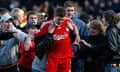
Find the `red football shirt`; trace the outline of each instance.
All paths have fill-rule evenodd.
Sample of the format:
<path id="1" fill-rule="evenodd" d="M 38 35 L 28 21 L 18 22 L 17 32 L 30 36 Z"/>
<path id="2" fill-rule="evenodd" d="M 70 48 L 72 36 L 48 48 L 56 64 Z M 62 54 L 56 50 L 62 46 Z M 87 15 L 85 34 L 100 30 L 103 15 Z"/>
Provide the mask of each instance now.
<path id="1" fill-rule="evenodd" d="M 67 22 L 71 22 L 72 23 L 70 19 L 64 19 L 60 26 L 55 26 L 55 29 L 53 33 L 53 38 L 54 38 L 50 51 L 49 50 L 48 55 L 59 58 L 70 57 L 74 56 L 73 55 L 72 44 L 70 36 L 70 32 L 68 28 L 67 27 Z M 51 23 L 52 25 L 52 21 L 48 21 L 50 22 L 46 22 L 42 29 L 41 28 L 39 33 L 35 33 L 35 37 L 39 37 L 40 36 L 48 33 L 48 28 Z"/>

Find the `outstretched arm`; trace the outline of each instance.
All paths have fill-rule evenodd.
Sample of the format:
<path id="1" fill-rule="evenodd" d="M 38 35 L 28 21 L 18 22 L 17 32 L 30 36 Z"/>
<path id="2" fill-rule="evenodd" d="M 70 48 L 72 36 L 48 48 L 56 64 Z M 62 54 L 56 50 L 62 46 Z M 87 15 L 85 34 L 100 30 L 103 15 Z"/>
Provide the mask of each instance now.
<path id="1" fill-rule="evenodd" d="M 6 40 L 11 38 L 14 37 L 14 32 L 1 32 L 0 35 L 0 40 Z"/>

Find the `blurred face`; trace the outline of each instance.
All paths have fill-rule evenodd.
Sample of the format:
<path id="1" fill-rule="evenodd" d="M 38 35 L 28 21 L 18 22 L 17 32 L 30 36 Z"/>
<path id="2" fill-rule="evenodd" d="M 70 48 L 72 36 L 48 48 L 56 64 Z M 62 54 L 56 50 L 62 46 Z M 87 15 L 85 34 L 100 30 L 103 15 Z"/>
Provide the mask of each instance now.
<path id="1" fill-rule="evenodd" d="M 18 15 L 18 19 L 21 24 L 24 18 L 24 13 L 22 13 Z"/>
<path id="2" fill-rule="evenodd" d="M 74 7 L 67 7 L 66 10 L 66 16 L 68 17 L 72 17 L 74 15 L 75 9 Z"/>
<path id="3" fill-rule="evenodd" d="M 28 23 L 31 23 L 36 25 L 38 21 L 38 19 L 37 15 L 30 15 L 28 19 Z"/>
<path id="4" fill-rule="evenodd" d="M 54 18 L 55 24 L 60 25 L 61 25 L 62 21 L 63 23 L 64 17 L 55 16 L 57 17 Z"/>
<path id="5" fill-rule="evenodd" d="M 117 14 L 117 15 L 120 21 L 120 13 Z"/>
<path id="6" fill-rule="evenodd" d="M 45 14 L 39 14 L 38 16 L 38 20 L 39 22 L 45 20 L 47 20 L 47 16 L 46 18 Z"/>
<path id="7" fill-rule="evenodd" d="M 2 24 L 3 29 L 8 31 L 11 30 L 12 24 L 13 24 L 11 20 L 9 20 L 5 22 L 2 22 L 1 26 Z"/>
<path id="8" fill-rule="evenodd" d="M 103 15 L 101 22 L 102 20 L 103 25 L 107 27 L 108 26 L 108 22 L 106 20 L 104 16 Z"/>
<path id="9" fill-rule="evenodd" d="M 89 27 L 91 28 L 89 28 L 90 34 L 90 35 L 94 36 L 99 34 L 99 30 L 98 30 L 94 28 Z"/>
<path id="10" fill-rule="evenodd" d="M 31 34 L 31 32 L 35 32 L 35 28 L 31 28 L 26 31 L 28 32 L 26 33 Z"/>

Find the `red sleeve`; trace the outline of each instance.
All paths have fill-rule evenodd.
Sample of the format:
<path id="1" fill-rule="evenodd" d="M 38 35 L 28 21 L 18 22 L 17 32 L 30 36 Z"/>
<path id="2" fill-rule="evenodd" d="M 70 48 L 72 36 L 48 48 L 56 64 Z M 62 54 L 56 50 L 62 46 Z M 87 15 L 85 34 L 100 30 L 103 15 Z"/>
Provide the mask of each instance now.
<path id="1" fill-rule="evenodd" d="M 48 28 L 49 24 L 46 24 L 45 26 L 40 29 L 40 32 L 34 33 L 35 38 L 40 37 L 42 35 L 44 35 L 48 33 Z"/>

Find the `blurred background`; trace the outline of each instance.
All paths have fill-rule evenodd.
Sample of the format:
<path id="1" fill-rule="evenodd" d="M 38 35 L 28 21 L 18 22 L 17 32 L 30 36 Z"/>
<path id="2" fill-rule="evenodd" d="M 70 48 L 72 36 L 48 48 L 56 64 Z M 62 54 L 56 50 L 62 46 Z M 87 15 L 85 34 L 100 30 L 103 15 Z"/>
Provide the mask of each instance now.
<path id="1" fill-rule="evenodd" d="M 6 8 L 10 10 L 14 9 L 12 8 L 16 8 L 18 7 L 23 9 L 26 13 L 30 10 L 33 10 L 37 12 L 45 12 L 49 14 L 49 16 L 53 13 L 55 8 L 57 7 L 55 6 L 63 6 L 64 2 L 68 0 L 0 0 L 0 8 Z M 76 3 L 76 8 L 77 6 L 76 10 L 77 10 L 75 15 L 79 17 L 79 15 L 83 12 L 84 12 L 90 15 L 92 19 L 93 18 L 99 18 L 97 19 L 101 18 L 102 13 L 106 10 L 111 10 L 112 8 L 115 12 L 119 13 L 117 12 L 120 12 L 120 0 L 74 0 Z"/>

